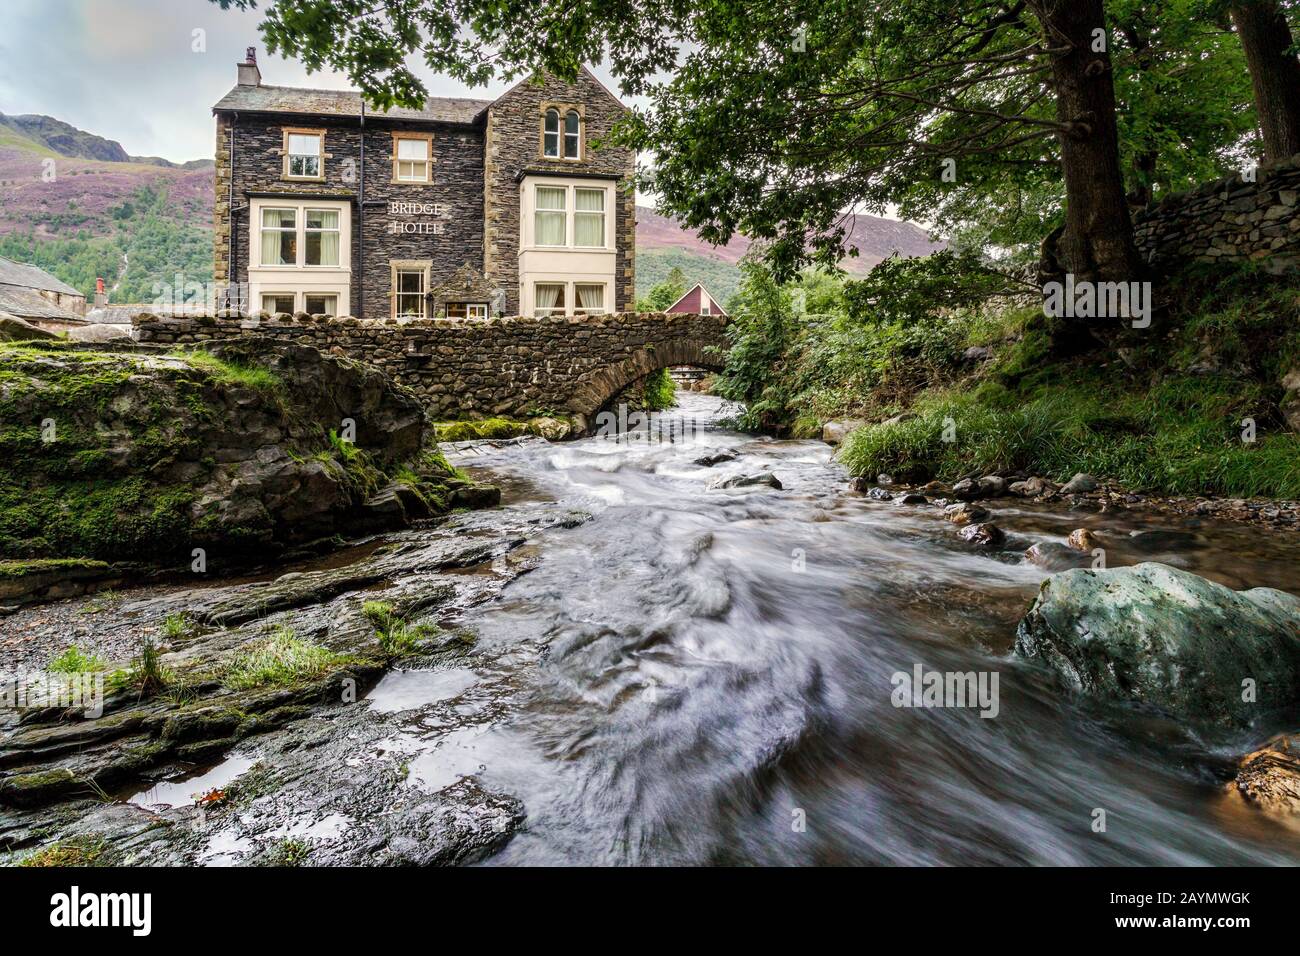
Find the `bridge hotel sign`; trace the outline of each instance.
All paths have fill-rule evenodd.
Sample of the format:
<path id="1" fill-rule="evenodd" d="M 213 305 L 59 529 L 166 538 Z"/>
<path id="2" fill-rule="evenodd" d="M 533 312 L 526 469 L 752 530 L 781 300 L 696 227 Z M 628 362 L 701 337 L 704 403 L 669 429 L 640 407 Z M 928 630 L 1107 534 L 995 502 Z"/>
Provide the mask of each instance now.
<path id="1" fill-rule="evenodd" d="M 446 203 L 405 200 L 394 200 L 388 202 L 388 221 L 386 232 L 391 235 L 426 235 L 439 236 L 444 234 L 446 221 L 451 217 Z"/>

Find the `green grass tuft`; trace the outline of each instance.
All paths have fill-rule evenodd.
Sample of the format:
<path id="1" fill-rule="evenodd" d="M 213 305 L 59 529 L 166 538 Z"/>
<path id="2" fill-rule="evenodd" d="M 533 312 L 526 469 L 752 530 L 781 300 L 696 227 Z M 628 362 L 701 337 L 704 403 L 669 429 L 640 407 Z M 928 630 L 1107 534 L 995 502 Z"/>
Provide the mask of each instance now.
<path id="1" fill-rule="evenodd" d="M 350 660 L 347 656 L 338 654 L 310 641 L 297 637 L 289 625 L 277 626 L 269 638 L 258 643 L 229 662 L 224 673 L 224 682 L 231 688 L 241 690 L 264 686 L 290 686 L 321 677 Z"/>

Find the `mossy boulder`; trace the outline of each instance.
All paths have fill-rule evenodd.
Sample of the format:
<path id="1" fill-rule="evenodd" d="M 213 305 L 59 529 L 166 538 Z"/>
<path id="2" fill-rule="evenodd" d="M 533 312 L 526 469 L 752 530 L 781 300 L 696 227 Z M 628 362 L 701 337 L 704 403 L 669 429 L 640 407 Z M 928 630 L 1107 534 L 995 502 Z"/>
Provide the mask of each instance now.
<path id="1" fill-rule="evenodd" d="M 1103 570 L 1071 569 L 1048 579 L 1017 630 L 1016 652 L 1053 670 L 1075 688 L 1093 695 L 1152 706 L 1179 719 L 1233 728 L 1246 727 L 1264 715 L 1291 707 L 1300 695 L 1300 597 L 1264 587 L 1238 592 L 1198 576 L 1157 563 Z"/>
<path id="2" fill-rule="evenodd" d="M 190 562 L 192 548 L 205 547 L 211 561 L 228 561 L 346 532 L 362 514 L 364 502 L 400 475 L 420 492 L 429 513 L 446 509 L 450 492 L 442 483 L 456 474 L 439 455 L 425 452 L 426 424 L 420 400 L 373 367 L 304 346 L 237 340 L 202 351 L 176 352 L 136 345 L 96 346 L 45 342 L 0 344 L 0 559 L 81 557 L 109 561 L 141 559 L 156 563 Z"/>

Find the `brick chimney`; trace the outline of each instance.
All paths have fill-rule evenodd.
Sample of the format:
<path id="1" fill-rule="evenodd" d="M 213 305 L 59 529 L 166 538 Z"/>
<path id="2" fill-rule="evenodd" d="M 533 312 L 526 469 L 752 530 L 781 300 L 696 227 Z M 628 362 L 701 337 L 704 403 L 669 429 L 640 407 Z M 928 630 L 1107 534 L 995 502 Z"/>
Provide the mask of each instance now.
<path id="1" fill-rule="evenodd" d="M 261 86 L 261 75 L 256 60 L 255 47 L 249 46 L 246 51 L 246 60 L 242 63 L 237 64 L 239 86 Z"/>
<path id="2" fill-rule="evenodd" d="M 96 289 L 93 302 L 94 308 L 104 308 L 108 303 L 108 298 L 105 289 L 104 279 L 101 277 L 96 280 Z"/>

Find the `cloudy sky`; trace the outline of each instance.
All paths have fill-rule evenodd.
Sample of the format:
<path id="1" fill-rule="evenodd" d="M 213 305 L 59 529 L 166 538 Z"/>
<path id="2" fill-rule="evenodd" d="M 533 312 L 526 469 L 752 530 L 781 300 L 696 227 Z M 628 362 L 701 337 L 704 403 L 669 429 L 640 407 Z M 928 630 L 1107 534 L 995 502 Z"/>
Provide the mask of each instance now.
<path id="1" fill-rule="evenodd" d="M 212 157 L 215 125 L 209 109 L 235 83 L 236 67 L 248 45 L 257 46 L 263 81 L 273 85 L 345 88 L 349 85 L 339 74 L 308 74 L 299 64 L 266 54 L 257 29 L 259 14 L 224 11 L 208 0 L 0 0 L 0 112 L 11 114 L 33 113 L 50 115 L 82 129 L 121 142 L 130 155 L 157 155 L 175 161 Z M 432 95 L 469 95 L 488 99 L 504 91 L 504 85 L 475 90 L 427 72 L 424 77 Z"/>

